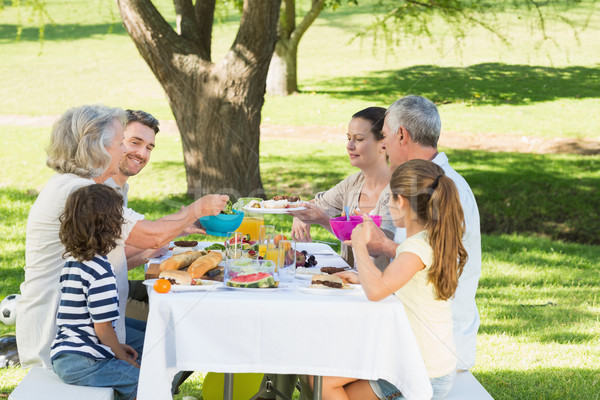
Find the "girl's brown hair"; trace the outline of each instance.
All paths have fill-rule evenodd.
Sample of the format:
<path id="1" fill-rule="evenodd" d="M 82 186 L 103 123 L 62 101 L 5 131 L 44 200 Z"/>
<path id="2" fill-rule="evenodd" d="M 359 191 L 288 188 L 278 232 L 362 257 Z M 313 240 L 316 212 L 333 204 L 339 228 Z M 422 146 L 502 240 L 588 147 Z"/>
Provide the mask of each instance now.
<path id="1" fill-rule="evenodd" d="M 65 252 L 62 256 L 70 255 L 80 262 L 92 259 L 95 254 L 107 255 L 117 245 L 116 241 L 121 235 L 123 221 L 123 197 L 110 187 L 102 184 L 94 184 L 76 189 L 67 199 L 64 210 L 59 219 L 61 223 L 59 234 L 60 239 L 65 247 Z"/>
<path id="2" fill-rule="evenodd" d="M 433 262 L 428 273 L 428 281 L 434 285 L 439 300 L 446 300 L 454 296 L 458 283 L 458 279 L 462 272 L 468 256 L 462 240 L 465 229 L 464 216 L 457 189 L 453 181 L 446 176 L 442 168 L 430 161 L 422 160 L 411 160 L 397 167 L 390 180 L 390 187 L 395 200 L 401 195 L 408 202 L 413 214 L 419 222 L 423 224 L 427 230 L 429 243 L 433 249 Z"/>

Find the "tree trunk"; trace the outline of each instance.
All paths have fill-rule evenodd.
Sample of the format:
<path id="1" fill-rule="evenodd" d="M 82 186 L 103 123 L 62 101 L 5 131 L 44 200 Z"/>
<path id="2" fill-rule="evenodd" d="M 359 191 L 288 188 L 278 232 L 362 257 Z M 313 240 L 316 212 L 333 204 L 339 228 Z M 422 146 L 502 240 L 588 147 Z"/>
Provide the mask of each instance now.
<path id="1" fill-rule="evenodd" d="M 277 42 L 273 56 L 269 68 L 267 79 L 267 92 L 269 95 L 282 96 L 286 96 L 294 93 L 298 91 L 297 75 L 297 55 L 299 42 L 303 35 L 318 16 L 324 7 L 325 0 L 312 0 L 310 9 L 299 24 L 296 27 L 295 20 L 295 0 L 283 0 L 282 7 L 278 25 Z"/>
<path id="2" fill-rule="evenodd" d="M 289 48 L 291 44 L 288 40 L 286 44 L 281 40 L 277 42 L 273 56 L 269 67 L 267 79 L 267 92 L 269 95 L 282 96 L 286 96 L 298 91 L 297 76 L 297 46 L 293 46 L 293 50 Z"/>
<path id="3" fill-rule="evenodd" d="M 279 1 L 267 0 L 245 0 L 238 34 L 228 54 L 218 63 L 210 62 L 210 47 L 211 33 L 205 25 L 212 22 L 215 0 L 197 0 L 195 6 L 188 0 L 175 0 L 180 30 L 179 34 L 172 29 L 149 0 L 118 0 L 124 24 L 140 52 L 163 87 L 181 134 L 188 192 L 196 197 L 209 193 L 223 193 L 235 198 L 243 196 L 260 196 L 264 194 L 259 167 L 259 149 L 261 110 L 263 105 L 268 67 L 275 46 Z"/>

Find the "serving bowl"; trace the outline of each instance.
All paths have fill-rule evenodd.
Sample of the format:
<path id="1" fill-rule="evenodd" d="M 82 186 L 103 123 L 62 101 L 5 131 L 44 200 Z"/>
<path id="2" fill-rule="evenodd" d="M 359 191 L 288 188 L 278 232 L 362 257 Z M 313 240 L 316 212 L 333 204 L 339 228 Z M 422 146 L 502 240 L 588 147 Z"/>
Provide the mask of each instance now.
<path id="1" fill-rule="evenodd" d="M 233 232 L 241 225 L 244 217 L 244 212 L 235 210 L 232 210 L 234 214 L 220 214 L 213 216 L 205 216 L 198 219 L 206 231 L 208 235 L 226 237 L 228 233 Z"/>
<path id="2" fill-rule="evenodd" d="M 359 215 L 351 215 L 349 222 L 345 216 L 333 218 L 332 217 L 329 221 L 334 234 L 340 241 L 350 240 L 353 229 L 358 225 L 363 222 L 363 217 Z M 379 215 L 370 215 L 370 216 L 378 227 L 381 227 L 382 217 Z"/>

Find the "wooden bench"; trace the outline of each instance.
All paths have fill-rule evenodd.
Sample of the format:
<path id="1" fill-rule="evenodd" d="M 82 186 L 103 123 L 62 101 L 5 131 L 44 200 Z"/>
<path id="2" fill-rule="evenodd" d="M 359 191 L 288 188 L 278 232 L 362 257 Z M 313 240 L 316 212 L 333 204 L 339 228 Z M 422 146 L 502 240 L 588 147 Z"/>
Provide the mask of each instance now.
<path id="1" fill-rule="evenodd" d="M 37 400 L 41 399 L 50 400 L 114 400 L 114 390 L 111 388 L 105 388 L 82 386 L 72 385 L 64 383 L 53 371 L 39 366 L 34 366 L 29 372 L 21 381 L 15 389 L 9 396 L 9 400 Z"/>
<path id="2" fill-rule="evenodd" d="M 452 390 L 445 400 L 493 400 L 493 398 L 469 371 L 465 371 L 457 374 L 454 385 Z"/>

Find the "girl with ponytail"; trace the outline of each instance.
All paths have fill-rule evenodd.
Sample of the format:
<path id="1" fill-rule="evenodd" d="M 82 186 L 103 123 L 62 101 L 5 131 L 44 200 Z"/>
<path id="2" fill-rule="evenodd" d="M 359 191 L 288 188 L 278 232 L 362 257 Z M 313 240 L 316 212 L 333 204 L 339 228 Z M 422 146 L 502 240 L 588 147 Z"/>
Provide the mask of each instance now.
<path id="1" fill-rule="evenodd" d="M 379 301 L 393 294 L 402 301 L 425 363 L 433 389 L 433 399 L 443 399 L 451 390 L 455 376 L 457 358 L 453 336 L 453 322 L 450 302 L 456 290 L 459 278 L 467 259 L 467 253 L 462 243 L 465 226 L 463 213 L 457 190 L 454 183 L 439 166 L 430 161 L 414 159 L 397 167 L 390 180 L 391 197 L 388 206 L 395 225 L 406 228 L 408 239 L 397 248 L 396 257 L 383 272 L 372 263 L 366 245 L 369 233 L 369 217 L 365 215 L 365 224 L 361 224 L 352 232 L 352 242 L 358 273 L 348 272 L 338 274 L 351 283 L 361 283 L 369 300 Z M 403 399 L 401 392 L 386 380 L 370 381 L 336 377 L 326 377 L 323 381 L 323 400 L 344 399 L 368 400 L 383 399 Z"/>

